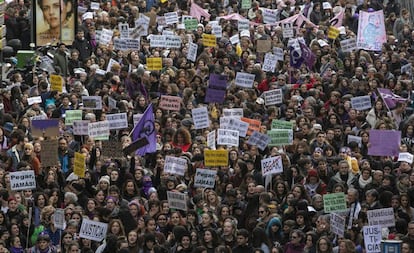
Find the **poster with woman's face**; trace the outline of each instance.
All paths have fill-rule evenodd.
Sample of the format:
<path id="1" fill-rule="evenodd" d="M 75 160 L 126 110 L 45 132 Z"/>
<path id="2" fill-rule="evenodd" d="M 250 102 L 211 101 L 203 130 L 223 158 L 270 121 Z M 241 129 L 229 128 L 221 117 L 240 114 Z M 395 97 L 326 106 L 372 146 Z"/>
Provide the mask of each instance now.
<path id="1" fill-rule="evenodd" d="M 75 36 L 75 7 L 71 0 L 36 0 L 36 21 L 35 19 L 36 27 L 36 46 L 43 46 L 49 43 L 54 44 L 62 42 L 68 45 L 72 44 Z"/>

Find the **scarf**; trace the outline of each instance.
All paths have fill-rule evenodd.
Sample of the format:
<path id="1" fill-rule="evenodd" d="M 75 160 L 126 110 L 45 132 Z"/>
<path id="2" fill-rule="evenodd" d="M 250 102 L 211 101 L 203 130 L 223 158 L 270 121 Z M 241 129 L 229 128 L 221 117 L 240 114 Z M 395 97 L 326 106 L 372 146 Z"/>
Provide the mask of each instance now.
<path id="1" fill-rule="evenodd" d="M 358 182 L 360 187 L 363 189 L 367 186 L 366 185 L 372 182 L 372 178 L 370 175 L 369 179 L 365 180 L 364 180 L 362 176 L 360 176 Z"/>

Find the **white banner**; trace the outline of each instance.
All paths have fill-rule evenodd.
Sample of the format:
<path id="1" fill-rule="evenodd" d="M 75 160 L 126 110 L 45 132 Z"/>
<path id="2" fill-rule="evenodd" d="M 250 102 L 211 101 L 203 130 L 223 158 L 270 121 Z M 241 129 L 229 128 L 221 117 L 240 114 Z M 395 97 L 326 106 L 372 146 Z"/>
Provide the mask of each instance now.
<path id="1" fill-rule="evenodd" d="M 91 137 L 97 137 L 108 136 L 110 135 L 109 122 L 107 121 L 100 121 L 96 122 L 90 123 L 88 125 L 88 135 Z"/>
<path id="2" fill-rule="evenodd" d="M 187 194 L 178 192 L 167 191 L 167 197 L 170 210 L 171 209 L 176 209 L 180 210 L 187 211 Z"/>
<path id="3" fill-rule="evenodd" d="M 128 128 L 128 124 L 127 115 L 126 113 L 118 113 L 116 114 L 108 114 L 106 115 L 106 119 L 109 123 L 109 129 L 112 130 L 119 129 L 123 129 Z"/>
<path id="4" fill-rule="evenodd" d="M 392 207 L 390 208 L 385 208 L 381 209 L 369 210 L 367 212 L 368 224 L 371 226 L 375 225 L 379 225 L 383 227 L 391 227 L 395 226 L 395 220 L 394 211 Z"/>
<path id="5" fill-rule="evenodd" d="M 282 160 L 280 156 L 273 156 L 275 157 L 271 157 L 264 159 L 261 160 L 262 174 L 264 176 L 276 174 L 284 172 L 283 171 L 283 165 Z"/>
<path id="6" fill-rule="evenodd" d="M 365 245 L 366 253 L 378 253 L 382 252 L 381 249 L 381 241 L 382 237 L 381 226 L 377 225 L 375 226 L 364 226 L 363 229 L 364 241 Z"/>
<path id="7" fill-rule="evenodd" d="M 197 168 L 196 170 L 196 174 L 194 180 L 194 187 L 201 188 L 214 188 L 215 184 L 215 179 L 217 172 L 216 170 L 212 170 L 206 169 Z"/>
<path id="8" fill-rule="evenodd" d="M 241 72 L 237 72 L 235 82 L 236 85 L 245 88 L 252 88 L 254 83 L 255 77 L 255 76 L 256 75 L 247 73 Z"/>
<path id="9" fill-rule="evenodd" d="M 196 129 L 200 129 L 207 128 L 210 126 L 208 112 L 207 107 L 202 107 L 198 108 L 192 109 L 192 116 L 194 124 L 194 128 Z"/>
<path id="10" fill-rule="evenodd" d="M 274 90 L 270 90 L 263 93 L 265 101 L 265 105 L 267 106 L 271 105 L 280 104 L 283 102 L 283 94 L 281 89 L 272 89 Z"/>
<path id="11" fill-rule="evenodd" d="M 173 175 L 177 175 L 184 176 L 185 172 L 187 169 L 187 160 L 182 158 L 170 156 L 166 156 L 164 166 L 164 172 Z"/>
<path id="12" fill-rule="evenodd" d="M 91 220 L 84 218 L 82 222 L 81 228 L 78 237 L 100 242 L 106 237 L 108 226 L 108 224 Z"/>
<path id="13" fill-rule="evenodd" d="M 237 147 L 239 146 L 239 131 L 224 129 L 218 129 L 217 144 L 220 145 L 234 146 Z"/>
<path id="14" fill-rule="evenodd" d="M 365 95 L 367 96 L 352 97 L 351 100 L 351 106 L 356 110 L 361 111 L 369 109 L 371 109 L 372 105 L 371 104 L 371 99 L 369 95 Z"/>
<path id="15" fill-rule="evenodd" d="M 36 187 L 36 179 L 33 170 L 26 170 L 28 171 L 24 171 L 10 172 L 10 187 L 12 191 L 19 191 L 24 190 L 35 189 Z"/>

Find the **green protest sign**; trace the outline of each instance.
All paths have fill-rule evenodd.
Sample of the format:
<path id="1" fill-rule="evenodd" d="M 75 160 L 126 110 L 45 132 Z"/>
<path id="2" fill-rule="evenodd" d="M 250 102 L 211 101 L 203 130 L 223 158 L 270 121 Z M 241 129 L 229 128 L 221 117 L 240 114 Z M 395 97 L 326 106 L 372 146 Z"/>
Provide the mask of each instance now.
<path id="1" fill-rule="evenodd" d="M 198 25 L 198 20 L 196 19 L 188 19 L 184 20 L 184 25 L 186 30 L 196 30 Z"/>
<path id="2" fill-rule="evenodd" d="M 342 211 L 343 211 L 347 209 L 345 195 L 343 192 L 339 192 L 341 193 L 337 193 L 327 194 L 323 196 L 324 207 L 324 211 L 327 213 Z"/>
<path id="3" fill-rule="evenodd" d="M 293 122 L 280 120 L 272 120 L 271 129 L 292 129 L 293 127 Z"/>
<path id="4" fill-rule="evenodd" d="M 293 143 L 293 130 L 291 129 L 273 129 L 267 132 L 267 134 L 271 140 L 269 144 L 269 146 L 276 146 L 289 145 Z"/>
<path id="5" fill-rule="evenodd" d="M 251 7 L 252 1 L 250 0 L 242 0 L 241 7 L 243 9 L 250 9 Z"/>
<path id="6" fill-rule="evenodd" d="M 73 124 L 73 121 L 78 120 L 82 120 L 82 110 L 67 110 L 65 113 L 65 125 L 69 125 L 69 126 Z"/>

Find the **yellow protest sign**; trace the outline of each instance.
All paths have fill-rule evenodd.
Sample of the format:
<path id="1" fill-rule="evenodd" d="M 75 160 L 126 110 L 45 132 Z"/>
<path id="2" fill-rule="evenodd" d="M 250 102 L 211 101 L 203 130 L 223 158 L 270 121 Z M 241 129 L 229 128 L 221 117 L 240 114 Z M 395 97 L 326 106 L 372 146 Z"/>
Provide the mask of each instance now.
<path id="1" fill-rule="evenodd" d="M 337 28 L 333 26 L 330 26 L 328 32 L 328 38 L 331 39 L 335 39 L 339 36 L 340 30 Z"/>
<path id="2" fill-rule="evenodd" d="M 216 40 L 216 36 L 211 34 L 203 34 L 202 36 L 203 44 L 204 46 L 211 47 L 215 47 L 217 45 Z"/>
<path id="3" fill-rule="evenodd" d="M 74 162 L 74 174 L 80 177 L 80 178 L 84 178 L 85 176 L 86 165 L 85 164 L 85 157 L 82 153 L 76 152 L 75 151 Z"/>
<path id="4" fill-rule="evenodd" d="M 50 76 L 51 88 L 50 86 L 51 91 L 55 91 L 62 92 L 63 82 L 63 78 L 61 76 L 57 75 L 52 75 Z"/>
<path id="5" fill-rule="evenodd" d="M 150 57 L 152 58 L 147 58 L 147 70 L 153 71 L 154 70 L 161 70 L 162 68 L 162 58 L 160 57 Z"/>
<path id="6" fill-rule="evenodd" d="M 224 166 L 228 166 L 228 151 L 226 150 L 205 150 L 204 153 L 204 157 L 205 161 L 204 162 L 206 167 Z"/>

